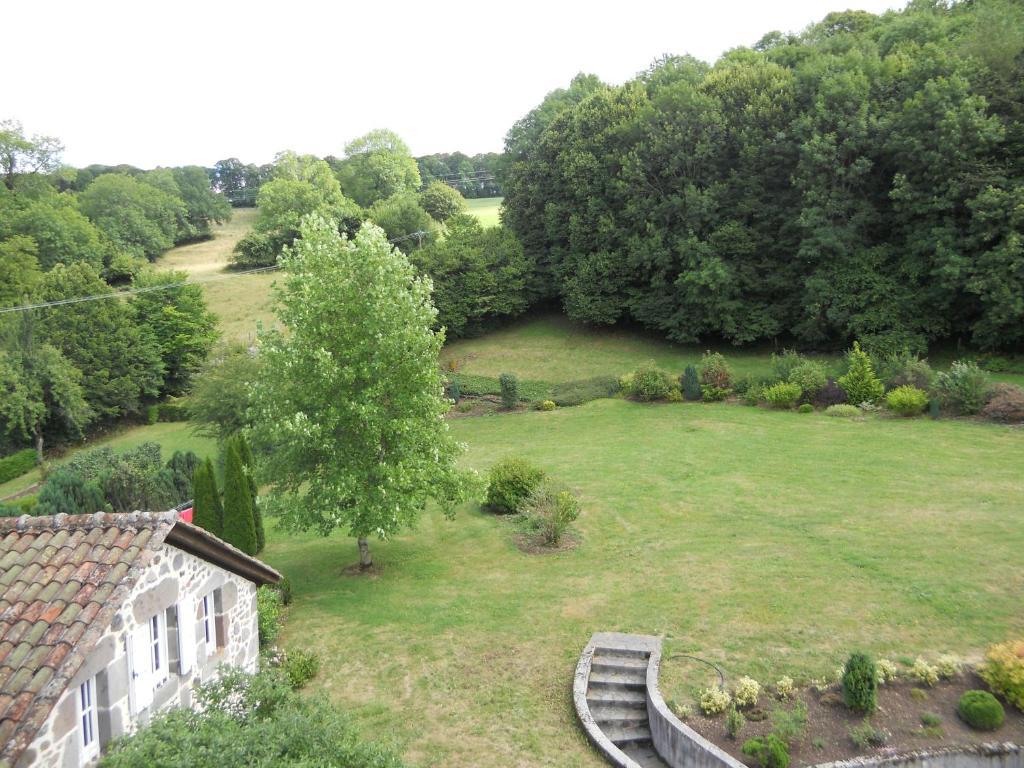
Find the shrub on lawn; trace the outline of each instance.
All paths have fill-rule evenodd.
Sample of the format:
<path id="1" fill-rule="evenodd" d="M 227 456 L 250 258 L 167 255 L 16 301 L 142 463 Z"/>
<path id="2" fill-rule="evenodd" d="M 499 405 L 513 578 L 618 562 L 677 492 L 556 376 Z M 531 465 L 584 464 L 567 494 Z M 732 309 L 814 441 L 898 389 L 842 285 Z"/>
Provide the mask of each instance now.
<path id="1" fill-rule="evenodd" d="M 765 736 L 754 738 L 745 742 L 742 747 L 742 752 L 757 761 L 761 768 L 788 768 L 789 762 L 789 752 L 788 747 L 784 741 L 773 732 Z"/>
<path id="2" fill-rule="evenodd" d="M 999 701 L 989 692 L 980 690 L 969 690 L 963 694 L 959 700 L 957 710 L 959 716 L 972 728 L 982 731 L 992 731 L 997 729 L 1004 723 L 1005 713 L 1003 707 Z"/>
<path id="3" fill-rule="evenodd" d="M 644 402 L 661 400 L 667 397 L 670 386 L 669 376 L 655 365 L 654 361 L 647 361 L 633 373 L 632 386 L 632 395 Z"/>
<path id="4" fill-rule="evenodd" d="M 764 398 L 764 391 L 767 385 L 760 383 L 754 383 L 747 388 L 743 395 L 743 400 L 745 404 L 752 406 L 756 406 L 762 402 Z"/>
<path id="5" fill-rule="evenodd" d="M 793 408 L 802 395 L 802 391 L 799 385 L 782 381 L 763 390 L 762 397 L 771 407 L 779 409 L 789 409 Z"/>
<path id="6" fill-rule="evenodd" d="M 848 397 L 846 393 L 838 384 L 835 380 L 830 378 L 825 385 L 816 394 L 813 399 L 814 404 L 821 408 L 828 408 L 829 406 L 843 404 L 848 402 Z"/>
<path id="7" fill-rule="evenodd" d="M 691 401 L 697 401 L 701 399 L 702 395 L 699 376 L 696 367 L 692 365 L 688 365 L 685 369 L 680 381 L 681 389 L 686 400 Z"/>
<path id="8" fill-rule="evenodd" d="M 827 385 L 828 379 L 824 366 L 818 362 L 806 359 L 791 371 L 787 381 L 800 387 L 804 397 L 812 401 L 819 391 Z"/>
<path id="9" fill-rule="evenodd" d="M 545 475 L 543 471 L 522 458 L 508 457 L 499 461 L 490 468 L 488 475 L 485 502 L 486 507 L 491 511 L 498 514 L 512 514 L 522 511 L 528 498 L 540 484 Z"/>
<path id="10" fill-rule="evenodd" d="M 563 536 L 579 515 L 579 505 L 577 497 L 568 490 L 546 480 L 536 488 L 525 502 L 523 513 L 527 526 L 532 530 L 539 533 L 546 545 L 554 547 L 559 545 Z"/>
<path id="11" fill-rule="evenodd" d="M 925 391 L 929 390 L 934 382 L 935 374 L 928 362 L 925 360 L 910 356 L 904 356 L 899 362 L 891 376 L 882 378 L 891 390 L 901 386 L 912 386 Z"/>
<path id="12" fill-rule="evenodd" d="M 861 410 L 852 404 L 845 403 L 828 406 L 825 411 L 826 415 L 833 417 L 844 418 L 853 418 L 861 416 Z"/>
<path id="13" fill-rule="evenodd" d="M 36 454 L 35 450 L 31 448 L 27 448 L 0 459 L 0 483 L 5 483 L 26 473 L 33 469 L 36 465 Z"/>
<path id="14" fill-rule="evenodd" d="M 321 663 L 321 659 L 315 652 L 296 649 L 286 652 L 281 667 L 293 690 L 297 690 L 303 687 L 319 673 Z"/>
<path id="15" fill-rule="evenodd" d="M 620 389 L 620 380 L 609 376 L 602 376 L 587 379 L 571 381 L 558 384 L 553 387 L 550 399 L 557 405 L 561 407 L 577 406 L 597 399 L 614 397 Z"/>
<path id="16" fill-rule="evenodd" d="M 502 373 L 499 377 L 500 391 L 503 407 L 507 409 L 512 409 L 517 406 L 519 399 L 519 382 L 517 376 L 511 373 Z"/>
<path id="17" fill-rule="evenodd" d="M 1017 640 L 991 646 L 986 653 L 985 660 L 979 669 L 979 674 L 992 690 L 1000 695 L 1019 710 L 1024 711 L 1024 640 Z"/>
<path id="18" fill-rule="evenodd" d="M 538 410 L 545 411 L 551 411 L 555 410 L 557 406 L 555 402 L 551 400 L 542 400 L 538 406 Z"/>
<path id="19" fill-rule="evenodd" d="M 902 385 L 892 390 L 885 395 L 886 404 L 890 410 L 904 417 L 910 417 L 920 415 L 928 404 L 928 397 L 927 393 L 911 385 Z"/>
<path id="20" fill-rule="evenodd" d="M 939 681 L 939 671 L 937 667 L 928 663 L 925 659 L 918 657 L 914 662 L 910 672 L 911 677 L 923 684 L 932 687 Z"/>
<path id="21" fill-rule="evenodd" d="M 846 393 L 850 402 L 858 405 L 862 403 L 873 403 L 884 395 L 884 386 L 874 372 L 870 358 L 866 352 L 862 350 L 859 343 L 855 341 L 853 347 L 847 355 L 849 366 L 848 372 L 838 379 L 838 383 Z"/>
<path id="22" fill-rule="evenodd" d="M 987 419 L 998 422 L 1014 424 L 1024 423 L 1024 389 L 1016 385 L 1007 383 L 996 383 L 990 389 L 987 402 L 981 413 Z"/>
<path id="23" fill-rule="evenodd" d="M 737 707 L 752 707 L 756 705 L 761 692 L 761 685 L 755 680 L 747 676 L 743 676 L 737 682 L 733 692 L 733 698 Z"/>
<path id="24" fill-rule="evenodd" d="M 732 390 L 727 388 L 722 388 L 709 385 L 701 385 L 701 397 L 704 402 L 719 402 L 725 400 L 731 394 Z"/>
<path id="25" fill-rule="evenodd" d="M 66 468 L 61 468 L 51 474 L 39 494 L 35 515 L 76 514 L 88 514 L 109 509 L 102 490 L 96 481 L 85 481 L 81 475 Z"/>
<path id="26" fill-rule="evenodd" d="M 712 715 L 720 713 L 726 710 L 731 703 L 731 695 L 726 691 L 717 687 L 710 687 L 699 692 L 699 706 L 702 712 L 706 715 Z"/>
<path id="27" fill-rule="evenodd" d="M 942 406 L 955 413 L 963 415 L 973 415 L 979 413 L 985 405 L 991 383 L 989 375 L 978 367 L 973 361 L 955 361 L 948 371 L 939 373 L 935 379 L 934 390 Z"/>
<path id="28" fill-rule="evenodd" d="M 797 409 L 799 413 L 804 414 L 813 413 L 815 409 L 813 405 L 809 403 L 803 403 Z"/>
<path id="29" fill-rule="evenodd" d="M 707 351 L 702 357 L 699 367 L 700 381 L 701 385 L 730 390 L 732 385 L 732 375 L 731 370 L 724 356 L 719 353 Z"/>
<path id="30" fill-rule="evenodd" d="M 805 358 L 794 350 L 784 349 L 781 355 L 771 354 L 771 364 L 772 372 L 778 380 L 784 381 L 788 381 L 792 372 L 805 362 Z"/>
<path id="31" fill-rule="evenodd" d="M 847 661 L 843 671 L 842 680 L 842 690 L 844 702 L 848 708 L 854 711 L 864 713 L 870 713 L 875 710 L 877 702 L 877 671 L 873 660 L 864 653 L 853 653 Z"/>

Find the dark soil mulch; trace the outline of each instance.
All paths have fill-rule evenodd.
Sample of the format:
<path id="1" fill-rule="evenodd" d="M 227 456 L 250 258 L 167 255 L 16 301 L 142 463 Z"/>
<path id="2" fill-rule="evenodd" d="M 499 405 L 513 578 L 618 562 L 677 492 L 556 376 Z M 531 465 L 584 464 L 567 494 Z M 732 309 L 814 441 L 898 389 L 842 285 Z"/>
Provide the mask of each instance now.
<path id="1" fill-rule="evenodd" d="M 885 746 L 866 750 L 857 748 L 850 738 L 850 730 L 860 725 L 865 719 L 844 706 L 837 686 L 822 694 L 808 688 L 795 694 L 808 706 L 806 734 L 791 747 L 792 768 L 852 758 L 861 755 L 889 755 L 922 750 L 946 749 L 954 746 L 1008 741 L 1024 745 L 1024 714 L 1005 703 L 1006 719 L 1001 728 L 993 732 L 981 732 L 970 729 L 958 716 L 956 710 L 959 698 L 966 690 L 987 688 L 974 673 L 967 673 L 952 681 L 940 681 L 933 689 L 901 681 L 879 686 L 878 709 L 871 719 L 872 726 L 889 734 Z M 741 753 L 742 744 L 748 739 L 769 733 L 772 729 L 770 714 L 775 707 L 792 708 L 795 700 L 781 702 L 764 693 L 756 710 L 747 713 L 748 719 L 735 742 L 725 735 L 725 714 L 709 718 L 697 713 L 687 719 L 689 725 L 740 761 L 750 764 L 750 758 Z M 927 712 L 937 714 L 943 720 L 933 731 L 922 725 L 921 715 Z M 758 715 L 763 715 L 763 720 L 753 721 Z"/>
<path id="2" fill-rule="evenodd" d="M 541 535 L 529 533 L 515 533 L 513 538 L 519 550 L 527 554 L 542 555 L 563 552 L 574 549 L 580 542 L 579 536 L 573 532 L 568 532 L 562 535 L 560 543 L 556 546 L 551 546 L 545 543 Z"/>
<path id="3" fill-rule="evenodd" d="M 508 413 L 529 410 L 528 406 L 521 406 L 511 411 L 503 408 L 500 397 L 492 395 L 472 396 L 466 395 L 446 413 L 446 418 L 453 419 L 494 414 L 499 412 Z"/>

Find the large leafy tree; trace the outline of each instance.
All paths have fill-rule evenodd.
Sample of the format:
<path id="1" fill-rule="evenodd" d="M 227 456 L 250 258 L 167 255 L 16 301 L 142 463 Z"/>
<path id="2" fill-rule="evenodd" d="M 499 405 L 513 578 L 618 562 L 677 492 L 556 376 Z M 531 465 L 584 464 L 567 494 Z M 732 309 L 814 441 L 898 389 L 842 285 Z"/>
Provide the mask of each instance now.
<path id="1" fill-rule="evenodd" d="M 4 184 L 8 190 L 15 191 L 17 178 L 25 174 L 46 173 L 57 170 L 63 147 L 59 140 L 53 137 L 39 135 L 27 136 L 21 122 L 11 119 L 0 121 L 0 172 L 3 176 Z"/>
<path id="2" fill-rule="evenodd" d="M 13 233 L 30 237 L 36 242 L 38 262 L 44 271 L 59 263 L 69 264 L 80 261 L 85 262 L 102 271 L 109 248 L 101 241 L 100 232 L 87 217 L 77 210 L 73 201 L 66 195 L 60 195 L 53 198 L 34 201 L 11 217 L 10 229 Z"/>
<path id="3" fill-rule="evenodd" d="M 80 208 L 112 242 L 135 255 L 153 260 L 173 245 L 181 230 L 181 223 L 187 218 L 184 201 L 156 183 L 144 183 L 124 174 L 110 173 L 98 176 L 79 196 Z"/>
<path id="4" fill-rule="evenodd" d="M 35 289 L 42 275 L 37 258 L 38 249 L 34 240 L 28 236 L 18 235 L 0 242 L 0 307 L 12 307 L 26 302 Z"/>
<path id="5" fill-rule="evenodd" d="M 301 239 L 282 257 L 283 277 L 275 293 L 275 313 L 287 329 L 260 332 L 264 372 L 255 385 L 254 431 L 263 477 L 270 485 L 270 501 L 280 512 L 283 526 L 300 530 L 313 529 L 325 535 L 340 526 L 358 540 L 361 566 L 371 566 L 368 537 L 388 538 L 415 521 L 431 498 L 449 515 L 470 490 L 472 478 L 454 464 L 462 448 L 452 437 L 443 417 L 448 408 L 437 360 L 444 335 L 432 330 L 436 317 L 429 279 L 418 278 L 405 256 L 391 246 L 381 229 L 368 224 L 350 241 L 329 222 L 313 215 L 303 222 Z"/>
<path id="6" fill-rule="evenodd" d="M 384 129 L 377 129 L 348 143 L 345 148 L 346 158 L 338 164 L 337 175 L 345 194 L 365 208 L 375 202 L 402 193 L 415 192 L 422 183 L 418 166 L 404 141 L 394 132 Z"/>

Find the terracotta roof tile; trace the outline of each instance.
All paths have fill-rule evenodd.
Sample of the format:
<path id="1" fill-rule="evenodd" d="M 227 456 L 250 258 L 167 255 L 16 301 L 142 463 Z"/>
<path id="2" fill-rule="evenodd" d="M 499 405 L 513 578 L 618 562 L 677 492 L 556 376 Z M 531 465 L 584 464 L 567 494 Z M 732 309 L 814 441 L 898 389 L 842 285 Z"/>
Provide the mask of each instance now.
<path id="1" fill-rule="evenodd" d="M 167 542 L 260 583 L 276 582 L 280 577 L 275 571 L 201 529 L 179 520 L 176 512 L 0 518 L 0 734 L 0 766 L 14 765 L 47 719 L 55 705 L 154 555 Z"/>

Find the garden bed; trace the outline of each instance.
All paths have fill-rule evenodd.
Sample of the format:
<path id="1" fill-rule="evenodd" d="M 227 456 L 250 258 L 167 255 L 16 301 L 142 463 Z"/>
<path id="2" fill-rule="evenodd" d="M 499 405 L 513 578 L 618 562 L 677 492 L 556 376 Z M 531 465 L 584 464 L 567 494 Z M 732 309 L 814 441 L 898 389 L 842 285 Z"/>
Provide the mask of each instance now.
<path id="1" fill-rule="evenodd" d="M 771 711 L 776 708 L 792 709 L 798 699 L 807 705 L 807 725 L 805 733 L 790 746 L 791 768 L 845 760 L 859 756 L 886 757 L 905 753 L 948 749 L 956 746 L 1003 742 L 1024 743 L 1024 714 L 1004 703 L 1006 715 L 1004 724 L 994 732 L 983 732 L 970 729 L 958 716 L 956 711 L 958 699 L 967 690 L 988 688 L 974 673 L 965 673 L 950 681 L 942 681 L 930 688 L 906 681 L 891 682 L 878 688 L 878 708 L 870 721 L 875 728 L 888 734 L 884 746 L 862 749 L 856 746 L 851 737 L 851 731 L 864 723 L 864 717 L 844 707 L 838 685 L 820 693 L 812 689 L 802 689 L 787 700 L 781 701 L 767 693 L 763 693 L 756 708 L 746 711 L 747 720 L 735 741 L 725 734 L 725 714 L 709 717 L 697 712 L 686 719 L 687 724 L 735 758 L 749 765 L 755 762 L 740 751 L 745 740 L 768 734 L 772 729 Z M 941 717 L 940 725 L 926 727 L 921 720 L 928 713 Z M 751 719 L 762 715 L 763 720 Z"/>

